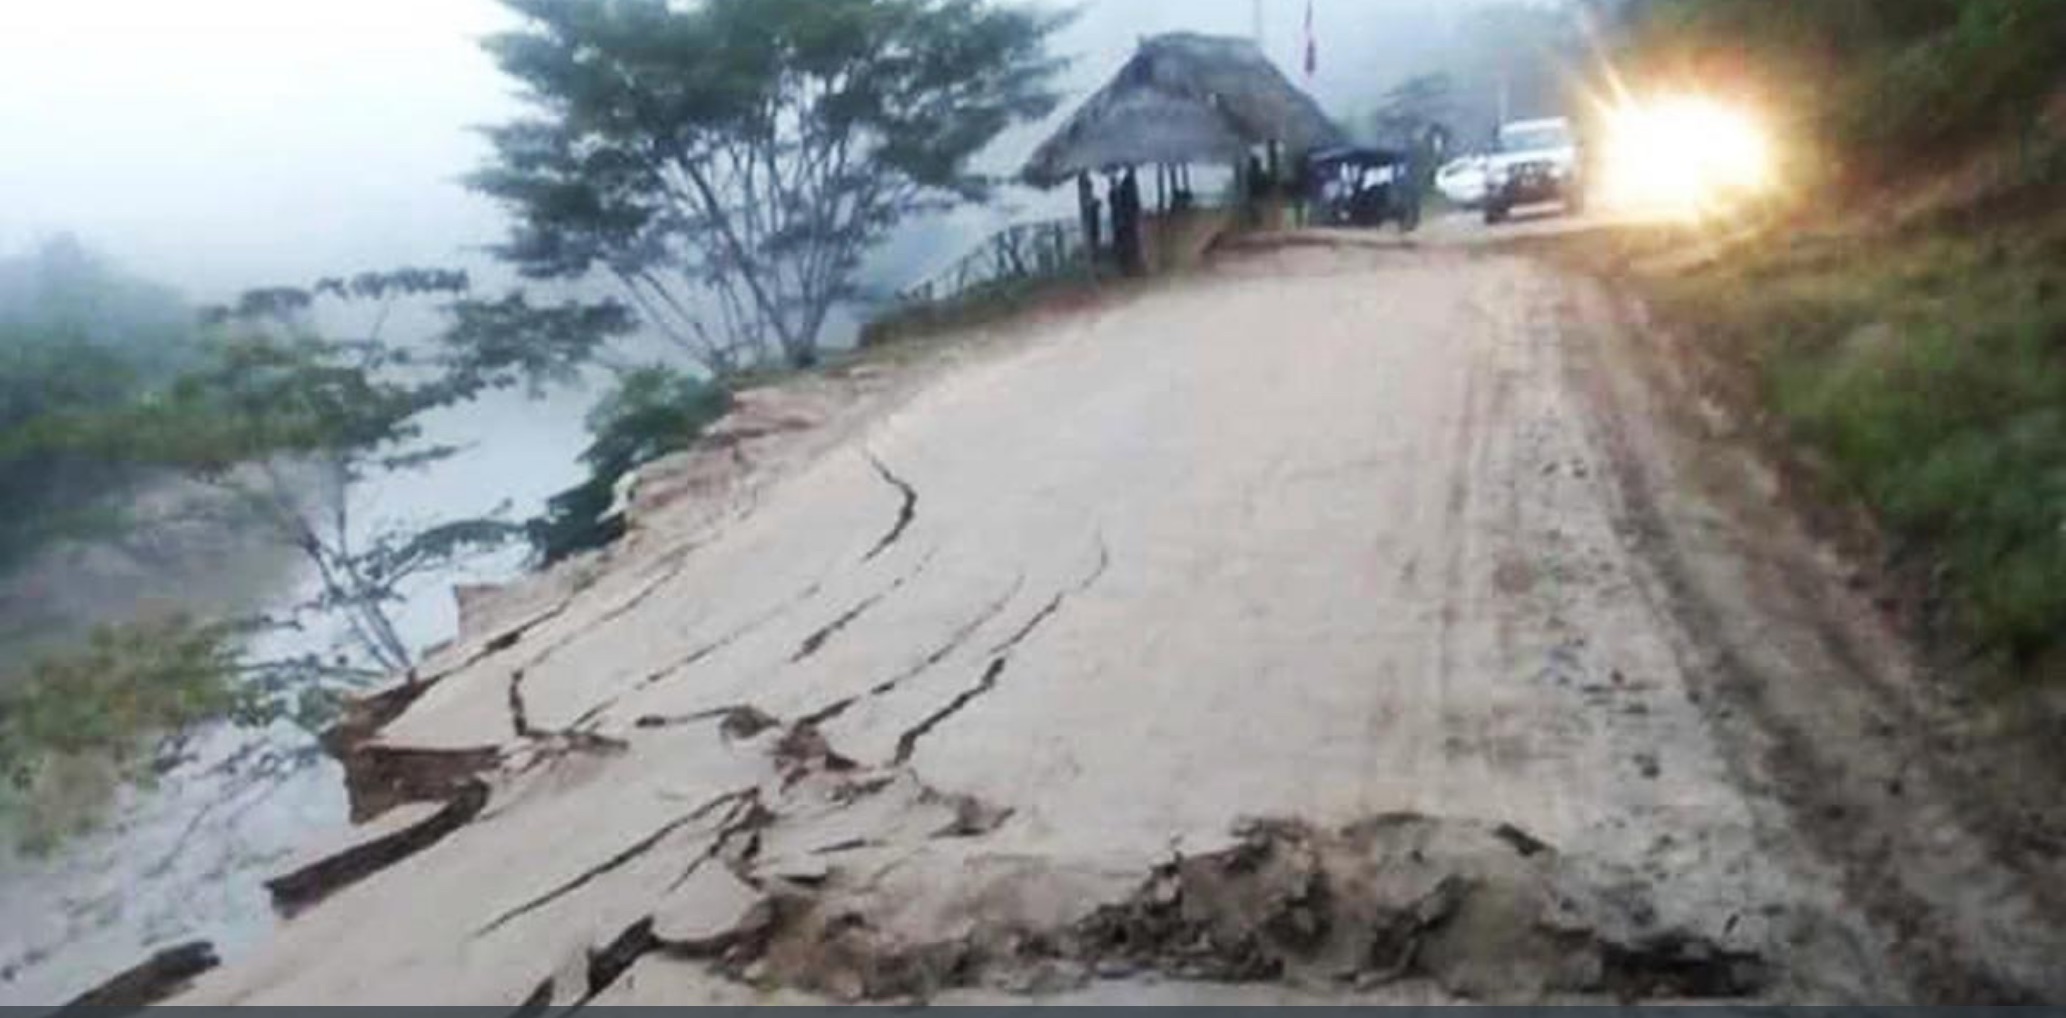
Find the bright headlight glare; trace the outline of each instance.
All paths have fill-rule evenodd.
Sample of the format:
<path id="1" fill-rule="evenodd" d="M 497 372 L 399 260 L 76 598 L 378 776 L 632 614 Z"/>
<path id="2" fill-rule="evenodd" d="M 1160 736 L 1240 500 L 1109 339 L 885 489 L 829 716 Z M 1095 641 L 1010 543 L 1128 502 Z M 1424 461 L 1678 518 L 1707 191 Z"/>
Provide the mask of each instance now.
<path id="1" fill-rule="evenodd" d="M 1729 196 L 1764 191 L 1774 184 L 1772 148 L 1762 127 L 1752 115 L 1708 99 L 1686 95 L 1626 104 L 1610 113 L 1603 163 L 1604 182 L 1610 196 L 1624 203 L 1695 212 Z"/>

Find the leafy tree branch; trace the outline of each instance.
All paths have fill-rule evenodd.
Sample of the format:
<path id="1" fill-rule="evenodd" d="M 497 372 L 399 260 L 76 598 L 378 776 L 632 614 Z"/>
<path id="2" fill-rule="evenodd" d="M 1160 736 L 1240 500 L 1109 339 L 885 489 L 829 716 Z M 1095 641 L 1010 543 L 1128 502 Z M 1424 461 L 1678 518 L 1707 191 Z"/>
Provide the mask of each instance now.
<path id="1" fill-rule="evenodd" d="M 504 71 L 526 85 L 535 115 L 486 131 L 497 155 L 470 183 L 509 208 L 516 222 L 499 254 L 533 279 L 612 279 L 643 322 L 705 371 L 721 377 L 779 359 L 795 366 L 814 361 L 831 310 L 854 296 L 864 257 L 906 218 L 984 197 L 991 182 L 968 169 L 973 156 L 1005 129 L 1053 109 L 1049 80 L 1059 65 L 1043 48 L 1059 17 L 971 0 L 713 0 L 687 8 L 657 0 L 504 0 L 528 25 L 487 44 Z"/>

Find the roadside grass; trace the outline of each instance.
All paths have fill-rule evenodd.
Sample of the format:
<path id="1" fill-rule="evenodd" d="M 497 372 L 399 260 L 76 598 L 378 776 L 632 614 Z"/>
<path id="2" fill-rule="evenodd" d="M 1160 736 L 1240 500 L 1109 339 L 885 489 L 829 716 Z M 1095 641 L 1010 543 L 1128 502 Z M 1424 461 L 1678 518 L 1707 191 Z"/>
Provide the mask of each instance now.
<path id="1" fill-rule="evenodd" d="M 1633 274 L 1664 321 L 1690 328 L 1707 350 L 1737 368 L 1747 387 L 1791 438 L 1811 452 L 1829 479 L 1875 508 L 1909 564 L 1920 563 L 1947 607 L 1953 630 L 1980 660 L 2018 679 L 2047 686 L 2066 682 L 2066 215 L 2049 215 L 1986 223 L 1938 224 L 1891 232 L 1771 233 L 1692 271 Z"/>
<path id="2" fill-rule="evenodd" d="M 689 447 L 731 409 L 734 389 L 668 368 L 655 366 L 627 371 L 589 413 L 585 422 L 591 441 L 579 458 L 589 473 L 580 485 L 550 498 L 545 513 L 525 525 L 536 563 L 542 568 L 609 545 L 623 536 L 623 518 L 605 518 L 617 497 L 616 484 L 626 473 L 663 456 Z"/>
<path id="3" fill-rule="evenodd" d="M 1632 20 L 1633 35 L 1614 63 L 1626 80 L 1716 82 L 1760 96 L 1761 106 L 1788 121 L 1789 130 L 1829 143 L 1853 184 L 1910 180 L 1940 157 L 1991 142 L 2030 123 L 2059 84 L 2059 69 L 2066 60 L 2066 5 L 2054 0 L 1822 0 L 1782 3 L 1766 0 L 1655 0 Z"/>
<path id="4" fill-rule="evenodd" d="M 863 350 L 873 350 L 900 343 L 994 325 L 1053 306 L 1096 293 L 1102 285 L 1098 279 L 1084 274 L 1048 278 L 1005 280 L 977 287 L 952 300 L 891 309 L 871 320 L 863 329 L 857 345 Z"/>

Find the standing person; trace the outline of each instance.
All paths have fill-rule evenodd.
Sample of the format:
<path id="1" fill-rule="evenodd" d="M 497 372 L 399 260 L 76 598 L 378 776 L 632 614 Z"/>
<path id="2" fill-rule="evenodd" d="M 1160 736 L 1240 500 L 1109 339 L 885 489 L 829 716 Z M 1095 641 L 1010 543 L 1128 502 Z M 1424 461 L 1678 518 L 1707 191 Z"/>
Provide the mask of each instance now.
<path id="1" fill-rule="evenodd" d="M 1429 169 L 1431 158 L 1423 145 L 1416 143 L 1403 154 L 1401 164 L 1394 169 L 1392 187 L 1399 225 L 1402 232 L 1411 232 L 1417 229 L 1421 220 L 1426 191 L 1432 179 Z"/>
<path id="2" fill-rule="evenodd" d="M 1141 218 L 1143 212 L 1137 174 L 1133 168 L 1128 168 L 1111 188 L 1111 198 L 1115 254 L 1122 271 L 1129 276 L 1144 275 L 1144 260 L 1142 247 Z"/>
<path id="3" fill-rule="evenodd" d="M 1317 197 L 1321 186 L 1321 179 L 1309 153 L 1301 153 L 1292 160 L 1292 168 L 1279 176 L 1284 198 L 1292 205 L 1295 225 L 1302 228 L 1310 225 L 1310 202 Z"/>
<path id="4" fill-rule="evenodd" d="M 1405 167 L 1401 191 L 1401 229 L 1410 232 L 1420 225 L 1424 202 L 1446 157 L 1449 146 L 1449 131 L 1441 125 L 1432 123 L 1416 136 Z"/>
<path id="5" fill-rule="evenodd" d="M 1272 229 L 1280 228 L 1282 224 L 1278 211 L 1282 206 L 1275 177 L 1259 155 L 1251 151 L 1246 168 L 1246 221 L 1248 226 Z"/>
<path id="6" fill-rule="evenodd" d="M 1078 185 L 1080 212 L 1086 247 L 1086 260 L 1094 273 L 1102 255 L 1102 204 L 1097 197 L 1095 188 L 1090 172 L 1080 173 L 1077 180 Z"/>

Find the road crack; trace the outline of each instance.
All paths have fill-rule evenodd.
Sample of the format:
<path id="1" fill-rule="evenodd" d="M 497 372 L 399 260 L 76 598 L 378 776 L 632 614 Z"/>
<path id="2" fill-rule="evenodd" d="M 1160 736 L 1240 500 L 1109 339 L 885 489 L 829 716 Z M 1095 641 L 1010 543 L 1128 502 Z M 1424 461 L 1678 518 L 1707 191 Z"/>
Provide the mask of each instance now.
<path id="1" fill-rule="evenodd" d="M 525 662 L 521 670 L 536 668 L 586 635 L 603 629 L 641 607 L 661 590 L 676 581 L 687 570 L 691 557 L 708 542 L 695 542 L 674 550 L 662 560 L 668 563 L 660 574 L 640 588 L 623 602 L 607 611 L 591 622 L 547 645 Z M 521 637 L 529 630 L 563 614 L 582 594 L 577 592 L 544 616 L 530 624 L 514 635 Z"/>
<path id="2" fill-rule="evenodd" d="M 522 688 L 527 674 L 522 668 L 512 672 L 507 688 L 506 699 L 508 712 L 513 730 L 517 737 L 525 739 L 533 738 L 535 734 L 529 723 L 527 703 Z"/>
<path id="3" fill-rule="evenodd" d="M 539 729 L 531 724 L 523 686 L 527 673 L 520 669 L 512 673 L 507 690 L 507 704 L 512 726 L 518 738 L 537 747 L 540 753 L 522 769 L 528 771 L 542 764 L 571 754 L 584 753 L 614 754 L 628 751 L 630 745 L 624 741 L 574 727 L 566 729 Z"/>
<path id="4" fill-rule="evenodd" d="M 645 715 L 637 719 L 635 727 L 642 730 L 656 730 L 688 726 L 715 720 L 720 722 L 719 730 L 724 737 L 734 740 L 752 739 L 764 732 L 781 726 L 780 720 L 749 704 L 729 707 L 717 708 L 680 716 Z"/>
<path id="5" fill-rule="evenodd" d="M 1009 668 L 1013 656 L 1020 647 L 1062 611 L 1070 598 L 1086 593 L 1107 573 L 1111 563 L 1109 546 L 1100 537 L 1097 563 L 1088 575 L 1075 586 L 1059 591 L 1010 637 L 992 649 L 991 659 L 976 684 L 956 696 L 940 709 L 900 735 L 893 762 L 897 766 L 908 764 L 920 741 L 979 699 L 994 691 Z"/>
<path id="6" fill-rule="evenodd" d="M 897 766 L 906 765 L 915 753 L 918 743 L 938 727 L 965 709 L 976 700 L 995 690 L 1009 664 L 1009 657 L 997 657 L 989 663 L 977 684 L 959 694 L 946 705 L 900 735 L 893 762 Z"/>
<path id="7" fill-rule="evenodd" d="M 958 651 L 983 627 L 1002 614 L 1024 587 L 1025 578 L 1022 572 L 1004 593 L 952 633 L 947 640 L 900 673 L 875 685 L 864 695 L 841 699 L 803 718 L 801 724 L 818 726 L 840 717 L 864 699 L 886 696 L 904 683 L 916 678 L 942 663 Z"/>
<path id="8" fill-rule="evenodd" d="M 671 821 L 600 863 L 549 890 L 502 913 L 473 932 L 476 938 L 493 932 L 524 916 L 547 906 L 602 878 L 638 860 L 674 834 L 724 808 L 747 798 L 758 800 L 758 788 L 749 787 L 720 795 L 690 812 Z"/>
<path id="9" fill-rule="evenodd" d="M 920 499 L 917 491 L 912 485 L 889 468 L 878 456 L 871 452 L 866 455 L 879 477 L 898 492 L 901 499 L 897 517 L 891 529 L 863 558 L 863 562 L 872 561 L 888 551 L 898 543 L 915 520 Z"/>
<path id="10" fill-rule="evenodd" d="M 833 639 L 856 623 L 869 612 L 900 591 L 927 570 L 937 554 L 937 550 L 928 553 L 912 571 L 901 576 L 886 588 L 864 599 L 826 625 L 805 638 L 790 659 L 791 664 L 800 663 L 816 655 Z"/>
<path id="11" fill-rule="evenodd" d="M 742 858 L 731 867 L 735 876 L 747 885 L 757 889 L 764 883 L 751 873 L 744 864 L 758 856 L 760 832 L 777 821 L 780 817 L 765 806 L 758 789 L 733 801 L 710 845 L 693 859 L 667 889 L 670 893 L 681 888 L 705 866 L 722 858 L 735 838 L 747 836 L 751 839 L 741 853 Z"/>
<path id="12" fill-rule="evenodd" d="M 575 731 L 585 731 L 628 695 L 646 690 L 685 672 L 755 633 L 816 596 L 822 591 L 824 584 L 820 581 L 812 584 L 796 596 L 747 621 L 715 640 L 702 646 L 675 662 L 642 678 L 628 690 L 600 701 L 574 720 L 569 729 Z"/>

